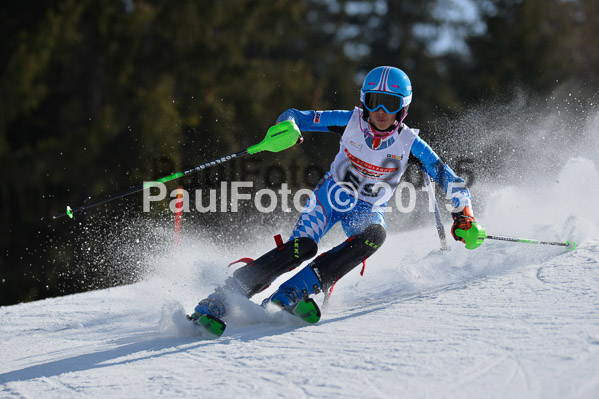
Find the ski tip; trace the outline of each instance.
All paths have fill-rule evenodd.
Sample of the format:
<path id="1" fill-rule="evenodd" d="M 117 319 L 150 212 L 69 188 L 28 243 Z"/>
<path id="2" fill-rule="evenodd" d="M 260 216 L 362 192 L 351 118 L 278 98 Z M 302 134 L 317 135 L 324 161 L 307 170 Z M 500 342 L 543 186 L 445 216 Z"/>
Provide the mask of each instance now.
<path id="1" fill-rule="evenodd" d="M 321 312 L 315 301 L 311 298 L 298 302 L 293 308 L 292 313 L 293 313 L 308 323 L 311 324 L 317 323 L 321 317 Z"/>
<path id="2" fill-rule="evenodd" d="M 569 241 L 566 241 L 567 246 L 566 247 L 568 250 L 573 251 L 576 249 L 577 245 L 574 241 L 573 241 L 567 240 Z"/>
<path id="3" fill-rule="evenodd" d="M 226 323 L 223 321 L 211 315 L 205 314 L 199 315 L 195 314 L 191 316 L 187 315 L 187 319 L 200 326 L 204 328 L 208 332 L 213 335 L 219 337 L 223 334 L 226 328 Z"/>

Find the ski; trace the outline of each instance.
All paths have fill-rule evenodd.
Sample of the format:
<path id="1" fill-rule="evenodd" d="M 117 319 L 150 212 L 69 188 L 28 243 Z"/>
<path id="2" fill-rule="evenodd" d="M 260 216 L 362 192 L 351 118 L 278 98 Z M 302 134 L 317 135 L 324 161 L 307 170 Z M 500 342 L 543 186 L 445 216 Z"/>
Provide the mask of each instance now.
<path id="1" fill-rule="evenodd" d="M 195 314 L 191 316 L 187 315 L 187 319 L 193 322 L 193 323 L 202 327 L 209 333 L 213 335 L 218 337 L 222 335 L 226 327 L 226 323 L 218 318 L 214 316 L 206 314 L 199 315 L 199 317 L 194 317 L 197 315 Z"/>
<path id="2" fill-rule="evenodd" d="M 288 312 L 293 314 L 308 323 L 312 324 L 316 323 L 320 320 L 321 314 L 320 310 L 315 301 L 311 298 L 307 298 L 303 300 L 282 309 Z"/>
<path id="3" fill-rule="evenodd" d="M 307 298 L 289 306 L 280 309 L 283 310 L 299 318 L 305 322 L 311 324 L 317 323 L 321 317 L 321 312 L 315 301 L 311 298 Z M 212 336 L 219 337 L 223 334 L 226 328 L 226 323 L 217 317 L 207 314 L 201 314 L 195 313 L 192 315 L 186 315 L 187 319 L 196 325 L 200 326 L 208 333 Z"/>

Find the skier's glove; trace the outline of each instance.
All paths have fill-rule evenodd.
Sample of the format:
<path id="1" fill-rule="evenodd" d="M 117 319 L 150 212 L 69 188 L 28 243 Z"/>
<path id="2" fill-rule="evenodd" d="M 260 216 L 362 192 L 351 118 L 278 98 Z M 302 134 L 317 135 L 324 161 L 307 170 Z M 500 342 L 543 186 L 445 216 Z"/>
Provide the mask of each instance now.
<path id="1" fill-rule="evenodd" d="M 475 221 L 471 208 L 466 206 L 459 212 L 452 213 L 452 215 L 454 222 L 451 229 L 451 234 L 456 241 L 466 242 L 463 238 L 456 235 L 456 229 L 469 230 L 472 226 Z"/>

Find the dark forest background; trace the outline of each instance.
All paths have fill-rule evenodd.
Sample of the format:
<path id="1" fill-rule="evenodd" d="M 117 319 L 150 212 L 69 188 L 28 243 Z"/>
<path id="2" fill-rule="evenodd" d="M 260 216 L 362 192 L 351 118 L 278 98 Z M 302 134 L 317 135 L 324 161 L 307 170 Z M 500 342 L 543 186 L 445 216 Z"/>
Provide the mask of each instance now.
<path id="1" fill-rule="evenodd" d="M 85 243 L 95 234 L 105 241 L 116 240 L 141 213 L 141 196 L 116 201 L 91 210 L 75 219 L 51 219 L 68 205 L 75 206 L 243 149 L 258 142 L 284 109 L 351 109 L 358 104 L 360 81 L 368 70 L 378 65 L 394 65 L 404 70 L 412 80 L 415 97 L 406 123 L 421 129 L 432 147 L 449 138 L 445 124 L 480 103 L 508 103 L 523 90 L 537 98 L 572 94 L 596 104 L 599 78 L 599 3 L 595 0 L 375 0 L 371 1 L 317 0 L 180 0 L 176 1 L 124 0 L 41 0 L 33 2 L 5 1 L 0 6 L 0 172 L 0 306 L 127 282 L 117 275 L 94 284 L 94 272 L 105 275 L 117 257 L 93 257 L 96 269 L 82 269 L 73 266 L 86 261 L 86 253 L 106 250 L 101 244 L 87 249 Z M 292 190 L 312 187 L 336 153 L 338 136 L 311 134 L 303 145 L 280 154 L 266 153 L 209 170 L 176 182 L 189 190 L 216 188 L 221 180 L 253 180 L 258 188 L 287 182 Z M 193 216 L 189 223 L 219 232 L 249 217 L 218 213 Z M 160 225 L 167 216 L 159 210 L 146 217 Z"/>

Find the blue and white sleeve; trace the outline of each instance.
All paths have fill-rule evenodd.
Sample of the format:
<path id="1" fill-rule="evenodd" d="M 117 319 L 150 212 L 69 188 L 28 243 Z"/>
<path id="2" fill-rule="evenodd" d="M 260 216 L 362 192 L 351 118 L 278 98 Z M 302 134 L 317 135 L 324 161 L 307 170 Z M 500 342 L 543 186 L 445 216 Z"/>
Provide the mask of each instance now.
<path id="1" fill-rule="evenodd" d="M 296 109 L 288 109 L 279 116 L 277 120 L 277 123 L 288 120 L 293 120 L 302 132 L 310 131 L 315 132 L 327 132 L 338 131 L 334 128 L 344 127 L 348 124 L 353 112 L 344 110 L 314 111 L 300 111 Z"/>
<path id="2" fill-rule="evenodd" d="M 442 162 L 440 158 L 425 141 L 416 136 L 411 148 L 411 153 L 419 162 L 421 168 L 436 182 L 440 185 L 451 200 L 454 207 L 460 209 L 466 206 L 471 207 L 471 199 L 469 190 L 467 188 L 463 179 L 456 175 L 454 171 L 446 164 Z"/>

